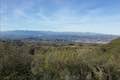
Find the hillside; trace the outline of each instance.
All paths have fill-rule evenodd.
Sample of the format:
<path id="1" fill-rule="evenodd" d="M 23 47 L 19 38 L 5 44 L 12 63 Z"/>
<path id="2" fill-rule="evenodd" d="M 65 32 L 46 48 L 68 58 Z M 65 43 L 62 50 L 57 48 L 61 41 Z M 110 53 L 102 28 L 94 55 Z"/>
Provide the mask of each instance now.
<path id="1" fill-rule="evenodd" d="M 107 44 L 88 44 L 82 43 L 72 44 L 62 44 L 58 43 L 54 44 L 46 43 L 39 43 L 15 41 L 5 41 L 1 40 L 0 43 L 0 80 L 119 80 L 120 78 L 120 39 L 116 39 L 115 41 L 114 39 L 111 43 Z"/>

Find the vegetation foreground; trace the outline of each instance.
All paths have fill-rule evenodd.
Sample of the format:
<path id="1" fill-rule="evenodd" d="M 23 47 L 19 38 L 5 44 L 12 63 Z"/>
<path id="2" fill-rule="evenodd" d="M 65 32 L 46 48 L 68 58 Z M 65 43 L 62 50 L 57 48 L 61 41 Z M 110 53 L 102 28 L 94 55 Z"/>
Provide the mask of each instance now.
<path id="1" fill-rule="evenodd" d="M 55 43 L 57 44 L 48 44 L 28 42 L 14 41 L 0 41 L 0 80 L 120 80 L 120 39 L 115 39 L 117 40 L 113 40 L 111 43 L 107 44 L 62 44 Z"/>

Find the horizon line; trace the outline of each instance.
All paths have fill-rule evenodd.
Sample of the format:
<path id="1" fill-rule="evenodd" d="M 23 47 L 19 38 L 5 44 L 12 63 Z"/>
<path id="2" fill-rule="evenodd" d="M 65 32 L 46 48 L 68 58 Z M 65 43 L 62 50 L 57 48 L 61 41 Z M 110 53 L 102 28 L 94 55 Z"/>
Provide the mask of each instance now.
<path id="1" fill-rule="evenodd" d="M 97 34 L 110 35 L 114 35 L 112 36 L 116 35 L 114 36 L 120 36 L 120 34 L 116 34 L 104 33 L 100 32 L 102 33 L 93 32 L 89 32 L 85 31 L 87 32 L 83 31 L 60 31 L 48 30 L 27 30 L 24 29 L 20 30 L 0 30 L 0 32 L 6 32 L 19 31 L 27 31 L 40 32 L 54 32 L 63 33 L 61 32 L 66 33 L 90 33 Z"/>

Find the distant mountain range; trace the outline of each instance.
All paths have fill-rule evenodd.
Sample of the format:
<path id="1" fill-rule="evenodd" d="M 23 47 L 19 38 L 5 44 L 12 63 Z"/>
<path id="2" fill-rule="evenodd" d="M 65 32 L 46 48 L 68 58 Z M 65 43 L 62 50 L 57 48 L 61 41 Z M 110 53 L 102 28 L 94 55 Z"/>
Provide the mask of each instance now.
<path id="1" fill-rule="evenodd" d="M 73 42 L 88 43 L 107 43 L 114 39 L 115 39 L 120 36 L 112 35 L 100 34 L 96 33 L 92 33 L 86 32 L 87 33 L 77 32 L 59 32 L 43 31 L 27 31 L 19 30 L 17 31 L 4 31 L 0 32 L 0 39 L 7 40 L 5 39 L 12 40 L 18 40 L 33 41 L 40 41 L 55 42 Z"/>

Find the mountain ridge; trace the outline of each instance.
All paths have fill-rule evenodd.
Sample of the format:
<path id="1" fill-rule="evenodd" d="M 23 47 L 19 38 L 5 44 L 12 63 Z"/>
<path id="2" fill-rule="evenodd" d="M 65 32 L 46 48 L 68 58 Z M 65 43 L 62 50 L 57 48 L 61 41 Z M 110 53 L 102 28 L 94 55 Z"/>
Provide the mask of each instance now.
<path id="1" fill-rule="evenodd" d="M 8 39 L 17 40 L 21 40 L 36 41 L 46 41 L 55 42 L 53 41 L 60 42 L 75 42 L 90 43 L 107 43 L 114 39 L 115 39 L 119 36 L 115 35 L 111 35 L 98 33 L 82 32 L 62 32 L 46 31 L 32 31 L 20 30 L 17 30 L 13 31 L 1 31 L 0 34 L 0 39 Z"/>

